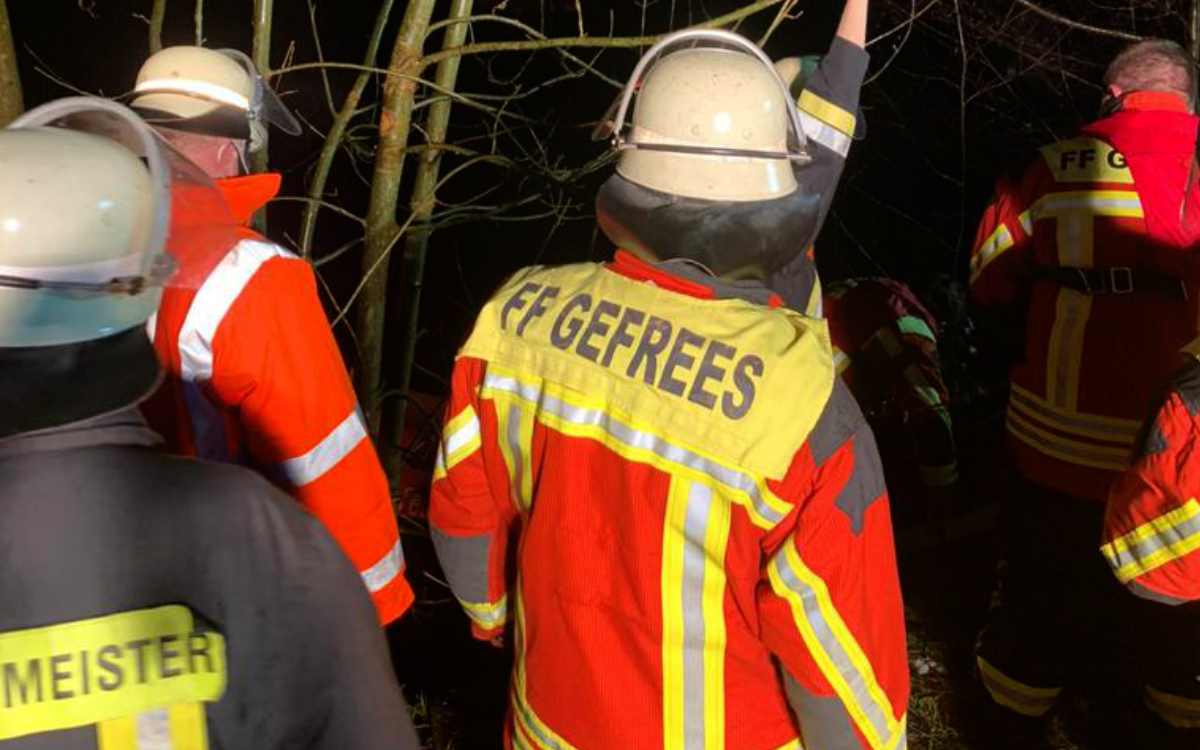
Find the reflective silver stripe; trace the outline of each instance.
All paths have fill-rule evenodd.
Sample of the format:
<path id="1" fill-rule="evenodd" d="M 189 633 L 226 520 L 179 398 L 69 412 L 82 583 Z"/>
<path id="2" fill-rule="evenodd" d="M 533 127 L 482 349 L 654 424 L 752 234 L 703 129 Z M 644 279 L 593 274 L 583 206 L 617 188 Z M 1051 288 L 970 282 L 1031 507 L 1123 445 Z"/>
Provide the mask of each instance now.
<path id="1" fill-rule="evenodd" d="M 522 720 L 522 725 L 535 739 L 541 745 L 552 750 L 573 750 L 568 746 L 564 745 L 542 730 L 540 722 L 532 713 L 531 709 L 526 703 L 523 698 L 518 696 L 514 703 Z"/>
<path id="2" fill-rule="evenodd" d="M 1103 215 L 1119 215 L 1129 212 L 1142 212 L 1142 204 L 1137 194 L 1118 190 L 1127 197 L 1103 197 L 1096 195 L 1051 195 L 1043 198 L 1032 210 L 1034 220 L 1064 212 L 1080 211 Z"/>
<path id="3" fill-rule="evenodd" d="M 157 310 L 146 320 L 146 332 L 147 336 L 152 343 L 156 337 L 157 315 Z"/>
<path id="4" fill-rule="evenodd" d="M 245 287 L 265 261 L 278 257 L 295 257 L 277 245 L 244 239 L 232 248 L 204 281 L 193 300 L 179 333 L 178 343 L 181 359 L 181 375 L 185 380 L 198 381 L 211 379 L 213 370 L 213 340 L 222 321 Z"/>
<path id="5" fill-rule="evenodd" d="M 286 460 L 280 463 L 280 470 L 293 486 L 302 487 L 315 481 L 331 470 L 356 448 L 367 436 L 366 429 L 356 408 L 319 443 L 306 453 Z"/>
<path id="6" fill-rule="evenodd" d="M 891 723 L 886 709 L 875 702 L 866 684 L 866 677 L 861 674 L 826 620 L 818 602 L 818 595 L 793 569 L 784 548 L 776 554 L 772 562 L 776 573 L 785 586 L 800 598 L 805 617 L 821 646 L 841 677 L 849 687 L 859 708 L 863 711 L 885 748 L 892 746 L 894 739 L 891 732 Z"/>
<path id="7" fill-rule="evenodd" d="M 367 588 L 372 593 L 377 592 L 389 585 L 400 573 L 404 565 L 404 557 L 401 543 L 398 539 L 396 543 L 385 556 L 369 568 L 360 573 Z"/>
<path id="8" fill-rule="evenodd" d="M 513 464 L 511 468 L 511 478 L 512 496 L 518 508 L 529 508 L 530 498 L 525 498 L 523 493 L 524 479 L 524 473 L 526 469 L 525 455 L 521 439 L 521 431 L 522 411 L 518 405 L 512 404 L 509 409 L 506 427 L 506 435 Z"/>
<path id="9" fill-rule="evenodd" d="M 1119 471 L 1126 469 L 1129 463 L 1129 457 L 1119 448 L 1107 449 L 1103 447 L 1090 445 L 1066 436 L 1056 435 L 1053 441 L 1038 434 L 1020 413 L 1010 408 L 1007 414 L 1006 426 L 1009 432 L 1032 447 L 1053 456 L 1058 453 L 1068 456 L 1076 463 L 1097 468 Z"/>
<path id="10" fill-rule="evenodd" d="M 471 619 L 484 628 L 491 629 L 507 621 L 507 600 L 503 599 L 493 604 L 484 602 L 472 602 L 462 599 L 458 600 Z"/>
<path id="11" fill-rule="evenodd" d="M 452 433 L 446 437 L 444 442 L 446 455 L 452 455 L 466 445 L 472 440 L 480 436 L 481 432 L 481 426 L 478 418 L 473 415 L 468 421 Z"/>
<path id="12" fill-rule="evenodd" d="M 682 609 L 683 629 L 683 708 L 684 750 L 705 750 L 705 646 L 704 595 L 706 556 L 706 540 L 713 499 L 711 489 L 702 483 L 694 482 L 689 487 L 683 543 Z"/>
<path id="13" fill-rule="evenodd" d="M 767 504 L 756 481 L 748 474 L 716 463 L 685 448 L 667 442 L 658 436 L 637 430 L 625 424 L 611 415 L 599 410 L 574 406 L 519 382 L 514 378 L 489 373 L 485 376 L 484 388 L 516 395 L 536 406 L 542 411 L 574 424 L 599 428 L 618 441 L 631 448 L 647 451 L 681 467 L 702 473 L 723 485 L 748 497 L 758 515 L 772 524 L 778 524 L 786 516 Z"/>
<path id="14" fill-rule="evenodd" d="M 136 714 L 134 718 L 135 736 L 134 740 L 136 750 L 173 750 L 174 746 L 172 739 L 169 712 L 167 708 L 158 708 L 149 710 Z"/>
<path id="15" fill-rule="evenodd" d="M 1131 446 L 1140 428 L 1137 422 L 1129 420 L 1129 426 L 1121 426 L 1111 423 L 1110 419 L 1102 418 L 1093 418 L 1085 414 L 1066 414 L 1042 402 L 1031 394 L 1018 387 L 1012 387 L 1011 392 L 1011 399 L 1017 411 L 1025 412 L 1025 416 L 1036 416 L 1055 429 L 1084 435 L 1098 439 L 1106 439 L 1094 433 L 1110 436 L 1110 441 Z"/>
<path id="16" fill-rule="evenodd" d="M 1026 210 L 1019 215 L 1018 220 L 1026 234 L 1027 235 L 1032 236 L 1033 232 L 1033 217 L 1031 211 Z"/>
<path id="17" fill-rule="evenodd" d="M 801 111 L 800 116 L 803 129 L 807 138 L 813 140 L 844 158 L 848 155 L 852 142 L 850 137 L 819 119 Z"/>
<path id="18" fill-rule="evenodd" d="M 1116 540 L 1121 543 L 1120 547 L 1116 544 L 1106 545 L 1106 555 L 1115 569 L 1122 569 L 1133 564 L 1139 571 L 1146 572 L 1154 567 L 1150 558 L 1156 553 L 1166 548 L 1179 546 L 1200 534 L 1200 515 L 1196 515 L 1164 528 L 1154 528 L 1154 534 L 1135 542 L 1124 541 L 1127 537 Z"/>

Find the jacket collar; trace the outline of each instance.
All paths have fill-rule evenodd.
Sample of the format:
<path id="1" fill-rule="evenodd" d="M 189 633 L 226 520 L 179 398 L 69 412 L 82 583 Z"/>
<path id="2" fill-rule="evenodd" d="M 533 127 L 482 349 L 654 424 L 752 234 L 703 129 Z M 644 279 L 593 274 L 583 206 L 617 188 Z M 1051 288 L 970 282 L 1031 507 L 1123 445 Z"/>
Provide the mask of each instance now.
<path id="1" fill-rule="evenodd" d="M 1190 114 L 1186 99 L 1180 95 L 1168 92 L 1144 91 L 1134 91 L 1123 98 L 1121 106 L 1123 111 L 1163 111 Z"/>
<path id="2" fill-rule="evenodd" d="M 668 290 L 700 299 L 718 300 L 737 299 L 772 308 L 782 307 L 782 299 L 759 281 L 729 281 L 715 276 L 701 265 L 686 259 L 673 259 L 650 264 L 627 251 L 619 249 L 607 267 L 611 270 L 630 279 L 647 282 Z"/>
<path id="3" fill-rule="evenodd" d="M 255 214 L 279 193 L 281 182 L 281 175 L 277 173 L 264 173 L 238 177 L 219 179 L 214 182 L 225 199 L 235 220 L 240 225 L 248 225 Z"/>
<path id="4" fill-rule="evenodd" d="M 19 434 L 0 440 L 0 459 L 44 451 L 58 451 L 101 446 L 127 446 L 152 447 L 162 443 L 162 438 L 150 429 L 136 407 L 126 407 L 117 411 L 67 424 L 41 430 Z"/>

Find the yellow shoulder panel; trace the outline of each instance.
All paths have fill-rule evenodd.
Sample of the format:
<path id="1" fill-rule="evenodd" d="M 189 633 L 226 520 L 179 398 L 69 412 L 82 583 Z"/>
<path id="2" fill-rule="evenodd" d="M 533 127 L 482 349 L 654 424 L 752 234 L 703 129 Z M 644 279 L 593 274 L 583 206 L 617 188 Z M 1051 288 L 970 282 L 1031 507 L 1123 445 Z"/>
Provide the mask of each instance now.
<path id="1" fill-rule="evenodd" d="M 1105 183 L 1134 184 L 1134 179 L 1123 155 L 1104 141 L 1091 138 L 1077 138 L 1048 145 L 1040 150 L 1057 183 Z"/>
<path id="2" fill-rule="evenodd" d="M 483 308 L 473 333 L 459 355 L 479 358 L 530 378 L 545 380 L 578 392 L 582 398 L 649 422 L 654 430 L 768 478 L 781 478 L 822 412 L 833 386 L 832 350 L 826 323 L 787 309 L 769 309 L 739 300 L 699 300 L 622 276 L 594 263 L 551 268 L 529 268 L 513 277 Z"/>

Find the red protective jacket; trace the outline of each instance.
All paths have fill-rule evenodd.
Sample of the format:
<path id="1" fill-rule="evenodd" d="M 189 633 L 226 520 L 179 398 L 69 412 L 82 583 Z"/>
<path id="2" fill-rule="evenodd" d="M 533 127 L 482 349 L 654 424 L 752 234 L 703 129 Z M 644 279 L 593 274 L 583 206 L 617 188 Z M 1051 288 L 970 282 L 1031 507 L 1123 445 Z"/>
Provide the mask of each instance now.
<path id="1" fill-rule="evenodd" d="M 433 538 L 449 582 L 482 639 L 515 625 L 516 655 L 506 747 L 543 750 L 632 747 L 763 750 L 805 747 L 904 748 L 908 686 L 905 634 L 887 499 L 873 439 L 850 395 L 833 375 L 825 325 L 785 309 L 762 288 L 757 305 L 687 265 L 650 266 L 622 252 L 612 264 L 528 269 L 517 274 L 485 307 L 455 366 L 447 423 L 432 489 L 430 517 Z"/>
<path id="2" fill-rule="evenodd" d="M 194 288 L 168 287 L 149 330 L 169 378 L 144 410 L 151 425 L 166 438 L 170 451 L 212 460 L 251 463 L 276 480 L 324 524 L 359 571 L 374 600 L 381 624 L 396 620 L 410 605 L 414 596 L 403 575 L 404 560 L 388 484 L 359 413 L 356 398 L 316 290 L 314 273 L 306 262 L 245 228 L 241 240 L 214 262 L 195 252 L 194 261 L 207 267 L 183 269 L 195 282 Z M 279 190 L 279 175 L 262 175 L 217 181 L 237 220 L 245 222 Z"/>
<path id="3" fill-rule="evenodd" d="M 1141 596 L 1174 604 L 1200 599 L 1200 432 L 1200 339 L 1186 349 L 1187 365 L 1176 375 L 1172 387 L 1145 430 L 1132 468 L 1116 482 L 1109 497 L 1102 551 L 1118 578 Z"/>
<path id="4" fill-rule="evenodd" d="M 859 278 L 840 281 L 827 288 L 823 297 L 837 370 L 864 411 L 880 443 L 891 497 L 922 496 L 927 489 L 955 485 L 958 475 L 948 393 L 943 380 L 937 350 L 937 323 L 905 284 L 886 278 Z"/>
<path id="5" fill-rule="evenodd" d="M 1018 184 L 1002 184 L 981 223 L 971 261 L 972 297 L 981 307 L 1017 320 L 1025 318 L 1024 358 L 1012 368 L 1007 426 L 1020 472 L 1040 485 L 1078 497 L 1104 501 L 1111 482 L 1125 466 L 1154 389 L 1171 377 L 1177 351 L 1196 335 L 1197 308 L 1191 268 L 1200 232 L 1200 195 L 1194 173 L 1198 118 L 1185 112 L 1183 101 L 1171 94 L 1136 93 L 1126 98 L 1123 111 L 1086 127 L 1079 138 L 1046 146 Z M 1189 280 L 1190 295 L 1149 292 L 1086 294 L 1048 277 L 1062 269 L 1094 269 L 1113 274 L 1113 286 L 1120 289 L 1131 274 L 1153 273 L 1159 278 Z"/>

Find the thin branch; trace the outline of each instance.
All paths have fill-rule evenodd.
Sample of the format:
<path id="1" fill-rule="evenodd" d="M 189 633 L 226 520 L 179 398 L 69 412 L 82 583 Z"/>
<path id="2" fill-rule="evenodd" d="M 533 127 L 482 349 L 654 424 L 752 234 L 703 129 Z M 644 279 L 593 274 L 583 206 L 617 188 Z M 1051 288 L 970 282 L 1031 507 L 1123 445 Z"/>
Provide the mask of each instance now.
<path id="1" fill-rule="evenodd" d="M 314 0 L 308 0 L 310 24 L 315 48 L 319 62 L 325 63 L 316 16 L 316 6 Z M 326 68 L 321 68 L 321 75 L 328 108 L 331 116 L 336 116 L 338 110 L 334 103 L 328 73 Z"/>
<path id="2" fill-rule="evenodd" d="M 203 46 L 204 39 L 203 34 L 204 6 L 204 0 L 196 0 L 194 16 L 195 42 L 196 46 Z"/>
<path id="3" fill-rule="evenodd" d="M 430 54 L 422 58 L 423 65 L 431 65 L 447 58 L 496 52 L 530 51 L 567 48 L 631 48 L 651 45 L 660 40 L 663 35 L 647 35 L 634 37 L 571 37 L 521 41 L 489 42 L 467 45 Z M 715 18 L 690 28 L 712 28 L 727 25 L 784 2 L 786 0 L 759 0 L 738 10 Z"/>
<path id="4" fill-rule="evenodd" d="M 798 4 L 799 0 L 787 0 L 781 6 L 775 17 L 768 28 L 760 38 L 757 43 L 759 47 L 763 47 L 785 19 L 791 18 L 790 11 Z"/>
<path id="5" fill-rule="evenodd" d="M 902 30 L 908 29 L 927 12 L 942 0 L 930 0 L 927 4 L 905 21 L 871 39 L 867 43 L 867 48 Z"/>
<path id="6" fill-rule="evenodd" d="M 881 76 L 891 65 L 899 55 L 906 45 L 911 35 L 916 20 L 919 16 L 916 10 L 916 0 L 911 0 L 912 8 L 909 21 L 905 24 L 905 34 L 896 46 L 887 61 L 871 76 L 864 81 L 863 86 L 870 84 Z M 932 0 L 924 9 L 927 9 L 940 0 Z M 869 48 L 871 43 L 867 43 Z"/>
<path id="7" fill-rule="evenodd" d="M 274 202 L 294 202 L 312 205 L 329 210 L 355 222 L 361 226 L 367 225 L 365 219 L 335 204 L 326 201 L 305 196 L 278 196 L 271 201 Z"/>
<path id="8" fill-rule="evenodd" d="M 960 0 L 954 0 L 955 9 L 961 56 L 960 99 L 960 179 L 963 186 L 966 182 L 967 160 L 967 98 L 966 89 L 968 69 L 968 61 L 964 30 L 960 4 Z M 966 229 L 966 212 L 967 190 L 960 190 L 959 229 L 955 247 L 962 248 Z"/>
<path id="9" fill-rule="evenodd" d="M 1099 27 L 1073 20 L 1046 9 L 1028 0 L 1014 0 L 1019 4 L 1030 10 L 1046 18 L 1071 28 L 1095 34 L 1132 41 L 1141 41 L 1143 37 L 1127 32 Z"/>

